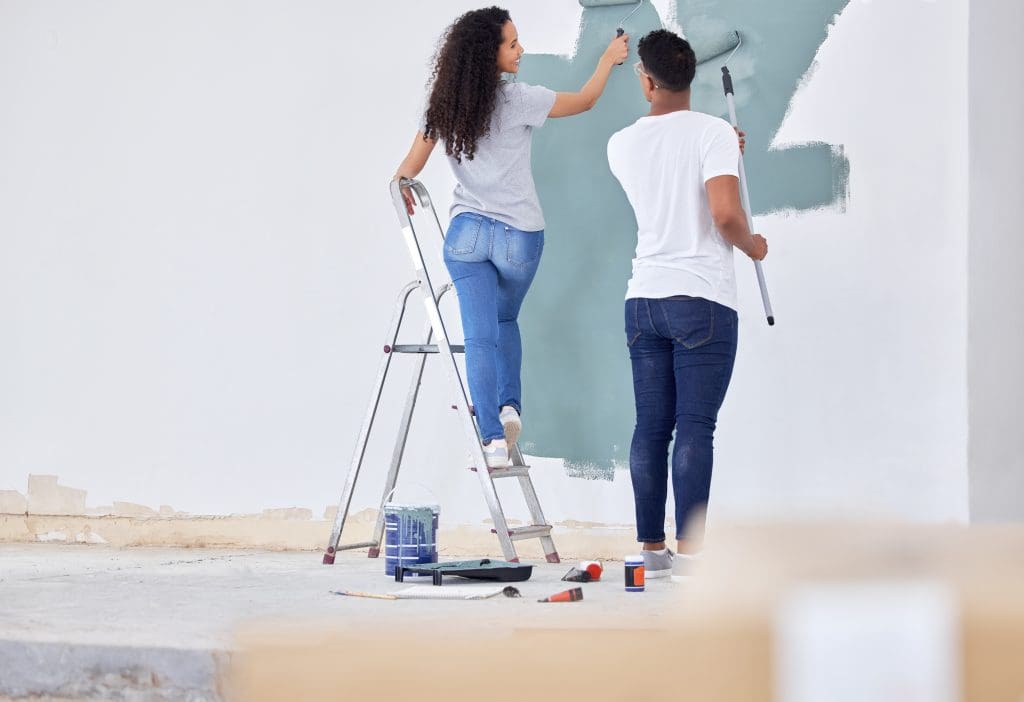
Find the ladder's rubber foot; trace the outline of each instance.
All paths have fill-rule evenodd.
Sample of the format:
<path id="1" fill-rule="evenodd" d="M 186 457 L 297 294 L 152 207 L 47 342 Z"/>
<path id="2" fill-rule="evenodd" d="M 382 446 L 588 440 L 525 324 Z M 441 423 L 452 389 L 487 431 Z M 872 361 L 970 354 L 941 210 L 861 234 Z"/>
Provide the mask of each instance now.
<path id="1" fill-rule="evenodd" d="M 333 565 L 335 562 L 335 555 L 331 550 L 324 554 L 322 562 L 325 565 Z"/>
<path id="2" fill-rule="evenodd" d="M 380 548 L 368 548 L 368 555 L 367 553 L 368 558 L 378 558 L 380 554 Z"/>
<path id="3" fill-rule="evenodd" d="M 548 563 L 561 563 L 560 558 L 557 552 L 546 554 L 546 559 Z"/>
<path id="4" fill-rule="evenodd" d="M 518 556 L 514 558 L 513 558 L 508 561 L 510 563 L 520 563 L 520 560 Z"/>

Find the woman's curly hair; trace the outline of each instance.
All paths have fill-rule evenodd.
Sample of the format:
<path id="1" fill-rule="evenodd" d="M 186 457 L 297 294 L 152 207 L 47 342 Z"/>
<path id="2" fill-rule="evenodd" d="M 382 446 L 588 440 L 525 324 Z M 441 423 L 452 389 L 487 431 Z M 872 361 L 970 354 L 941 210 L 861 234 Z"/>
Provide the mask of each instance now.
<path id="1" fill-rule="evenodd" d="M 497 67 L 498 51 L 503 39 L 503 26 L 511 19 L 507 10 L 495 6 L 465 13 L 450 26 L 440 40 L 430 81 L 430 96 L 426 113 L 425 137 L 444 142 L 446 153 L 461 163 L 462 157 L 473 160 L 479 140 L 488 134 L 496 100 L 500 77 Z"/>

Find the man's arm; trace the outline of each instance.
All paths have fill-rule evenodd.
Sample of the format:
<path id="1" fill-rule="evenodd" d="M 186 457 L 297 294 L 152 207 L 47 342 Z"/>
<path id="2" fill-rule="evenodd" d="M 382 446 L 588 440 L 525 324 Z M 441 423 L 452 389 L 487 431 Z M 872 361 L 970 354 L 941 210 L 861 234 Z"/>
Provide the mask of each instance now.
<path id="1" fill-rule="evenodd" d="M 759 234 L 752 234 L 749 228 L 747 216 L 742 207 L 739 190 L 739 178 L 729 175 L 712 177 L 705 183 L 707 192 L 711 214 L 716 227 L 726 241 L 738 248 L 754 260 L 763 260 L 767 254 L 767 241 Z"/>

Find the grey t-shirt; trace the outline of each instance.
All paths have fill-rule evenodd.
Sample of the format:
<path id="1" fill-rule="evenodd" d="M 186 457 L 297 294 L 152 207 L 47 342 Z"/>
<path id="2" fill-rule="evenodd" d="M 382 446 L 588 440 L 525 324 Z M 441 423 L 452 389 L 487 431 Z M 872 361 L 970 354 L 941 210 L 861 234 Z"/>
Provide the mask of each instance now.
<path id="1" fill-rule="evenodd" d="M 449 161 L 457 182 L 450 214 L 452 218 L 463 212 L 472 212 L 496 219 L 522 231 L 538 231 L 546 228 L 532 174 L 531 161 L 532 131 L 544 123 L 555 102 L 556 93 L 547 88 L 516 83 L 502 82 L 499 88 L 489 134 L 478 141 L 475 157 L 471 160 L 463 156 L 461 164 L 449 156 Z M 420 123 L 421 131 L 425 129 L 425 116 Z"/>

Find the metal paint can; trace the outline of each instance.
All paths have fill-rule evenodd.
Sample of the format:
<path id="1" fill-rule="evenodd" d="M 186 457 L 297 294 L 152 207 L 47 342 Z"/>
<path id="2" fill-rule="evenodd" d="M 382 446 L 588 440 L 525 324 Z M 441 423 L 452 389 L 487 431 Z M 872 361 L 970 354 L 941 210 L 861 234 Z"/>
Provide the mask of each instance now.
<path id="1" fill-rule="evenodd" d="M 385 574 L 393 578 L 396 566 L 412 566 L 422 564 L 434 563 L 438 562 L 437 541 L 437 533 L 440 507 L 433 505 L 404 505 L 391 503 L 383 506 L 385 529 Z"/>
<path id="2" fill-rule="evenodd" d="M 645 589 L 645 569 L 643 555 L 634 555 L 625 557 L 625 589 L 629 592 L 643 592 Z"/>

